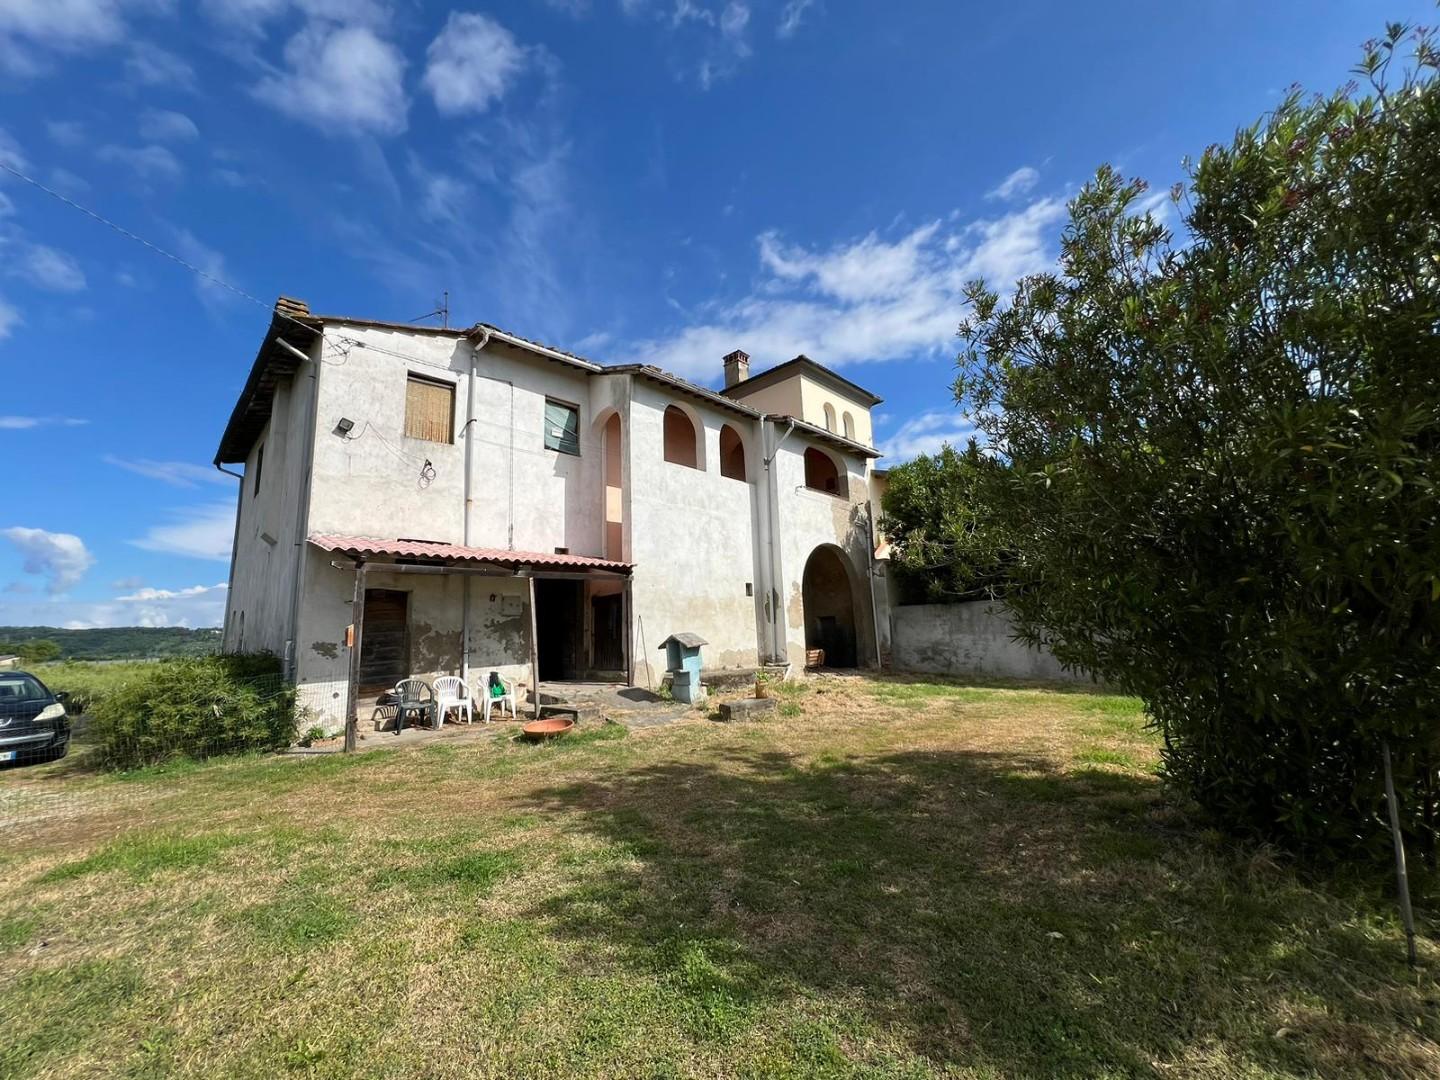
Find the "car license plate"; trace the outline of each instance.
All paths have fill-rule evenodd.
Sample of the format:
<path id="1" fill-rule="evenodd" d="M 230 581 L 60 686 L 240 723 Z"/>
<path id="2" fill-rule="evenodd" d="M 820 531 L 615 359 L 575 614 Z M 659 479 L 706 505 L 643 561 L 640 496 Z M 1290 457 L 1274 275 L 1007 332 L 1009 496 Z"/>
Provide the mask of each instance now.
<path id="1" fill-rule="evenodd" d="M 17 751 L 0 751 L 0 762 L 15 760 Z"/>

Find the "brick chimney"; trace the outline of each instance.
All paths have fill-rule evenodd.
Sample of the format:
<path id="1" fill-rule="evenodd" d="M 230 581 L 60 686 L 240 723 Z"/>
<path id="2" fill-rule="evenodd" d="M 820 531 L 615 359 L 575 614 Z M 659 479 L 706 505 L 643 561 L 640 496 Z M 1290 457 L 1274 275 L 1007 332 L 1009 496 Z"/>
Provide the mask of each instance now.
<path id="1" fill-rule="evenodd" d="M 723 357 L 724 369 L 724 384 L 727 389 L 749 378 L 749 355 L 738 349 Z"/>

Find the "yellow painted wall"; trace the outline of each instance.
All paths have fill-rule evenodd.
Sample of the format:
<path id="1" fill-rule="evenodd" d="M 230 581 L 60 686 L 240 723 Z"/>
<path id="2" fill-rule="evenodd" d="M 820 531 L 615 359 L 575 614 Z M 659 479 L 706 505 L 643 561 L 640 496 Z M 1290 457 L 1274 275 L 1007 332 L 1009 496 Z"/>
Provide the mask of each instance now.
<path id="1" fill-rule="evenodd" d="M 821 427 L 826 427 L 824 406 L 828 404 L 833 408 L 835 416 L 833 430 L 839 435 L 845 435 L 843 419 L 845 413 L 849 412 L 855 421 L 854 441 L 873 446 L 873 434 L 869 408 L 834 391 L 822 384 L 805 376 L 799 376 L 803 413 L 799 418 Z"/>

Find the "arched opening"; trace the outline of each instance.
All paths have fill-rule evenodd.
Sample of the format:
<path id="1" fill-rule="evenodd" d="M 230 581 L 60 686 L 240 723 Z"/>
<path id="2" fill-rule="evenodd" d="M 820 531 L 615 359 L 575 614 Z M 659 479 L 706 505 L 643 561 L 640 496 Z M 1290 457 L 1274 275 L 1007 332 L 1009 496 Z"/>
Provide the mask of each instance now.
<path id="1" fill-rule="evenodd" d="M 836 432 L 836 415 L 833 406 L 826 402 L 823 406 L 824 426 L 827 431 Z"/>
<path id="2" fill-rule="evenodd" d="M 847 438 L 855 440 L 855 425 L 853 415 L 847 410 L 843 415 L 843 433 Z"/>
<path id="3" fill-rule="evenodd" d="M 847 560 L 837 548 L 823 544 L 812 552 L 803 570 L 802 596 L 807 665 L 848 668 L 857 667 L 857 637 L 855 617 L 854 589 Z"/>
<path id="4" fill-rule="evenodd" d="M 618 412 L 611 412 L 599 427 L 603 457 L 605 499 L 605 534 L 604 541 L 605 558 L 617 561 L 624 560 L 623 543 L 622 443 L 622 424 Z"/>
<path id="5" fill-rule="evenodd" d="M 723 476 L 743 481 L 747 480 L 744 445 L 737 431 L 731 426 L 727 424 L 721 427 L 719 440 L 720 470 Z"/>
<path id="6" fill-rule="evenodd" d="M 814 447 L 808 447 L 804 453 L 805 476 L 805 487 L 843 497 L 846 493 L 843 477 L 834 459 L 824 452 Z"/>
<path id="7" fill-rule="evenodd" d="M 665 461 L 693 468 L 699 468 L 696 428 L 689 416 L 677 406 L 671 405 L 665 409 L 663 419 L 664 457 Z"/>

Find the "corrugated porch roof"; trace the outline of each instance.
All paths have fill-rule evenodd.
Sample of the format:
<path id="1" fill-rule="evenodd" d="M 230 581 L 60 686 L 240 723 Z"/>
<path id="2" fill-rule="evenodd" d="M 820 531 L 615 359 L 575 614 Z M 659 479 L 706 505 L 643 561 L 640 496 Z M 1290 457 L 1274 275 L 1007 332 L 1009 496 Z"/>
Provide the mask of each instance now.
<path id="1" fill-rule="evenodd" d="M 420 560 L 436 563 L 471 563 L 488 564 L 513 568 L 532 567 L 557 570 L 592 570 L 629 574 L 634 565 L 590 556 L 484 548 L 415 539 L 390 539 L 313 533 L 308 539 L 311 544 L 325 551 L 350 555 L 359 558 L 383 557 Z"/>

